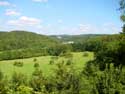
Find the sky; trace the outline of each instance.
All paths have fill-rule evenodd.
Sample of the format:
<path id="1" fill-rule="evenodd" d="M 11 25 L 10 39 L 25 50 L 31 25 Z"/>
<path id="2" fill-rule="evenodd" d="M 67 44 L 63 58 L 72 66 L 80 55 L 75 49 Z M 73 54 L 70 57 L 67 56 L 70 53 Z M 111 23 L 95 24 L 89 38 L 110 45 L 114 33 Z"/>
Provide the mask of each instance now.
<path id="1" fill-rule="evenodd" d="M 66 34 L 70 35 L 89 34 L 115 34 L 120 32 L 121 31 L 122 23 L 119 18 L 120 14 L 118 10 L 119 6 L 119 0 L 0 0 L 0 31 L 25 30 L 41 34 L 50 35 L 55 35 Z"/>

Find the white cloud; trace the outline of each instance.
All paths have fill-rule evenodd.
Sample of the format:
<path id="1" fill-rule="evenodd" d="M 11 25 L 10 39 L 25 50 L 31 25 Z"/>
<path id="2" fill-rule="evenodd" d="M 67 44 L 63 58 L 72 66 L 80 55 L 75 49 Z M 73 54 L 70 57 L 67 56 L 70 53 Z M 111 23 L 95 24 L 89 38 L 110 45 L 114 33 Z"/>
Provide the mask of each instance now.
<path id="1" fill-rule="evenodd" d="M 78 26 L 77 33 L 78 31 L 81 35 L 81 33 L 84 34 L 113 34 L 117 33 L 121 31 L 119 26 L 116 25 L 112 23 L 106 23 L 100 26 L 99 25 L 97 26 L 98 25 L 84 24 L 79 24 Z"/>
<path id="2" fill-rule="evenodd" d="M 33 0 L 31 1 L 38 2 L 48 2 L 48 0 Z"/>
<path id="3" fill-rule="evenodd" d="M 106 23 L 103 25 L 103 29 L 106 33 L 107 30 L 110 34 L 111 33 L 121 32 L 121 27 L 116 25 L 113 23 Z"/>
<path id="4" fill-rule="evenodd" d="M 5 13 L 5 15 L 10 16 L 19 16 L 20 14 L 20 12 L 18 12 L 15 10 L 13 10 L 7 9 Z"/>
<path id="5" fill-rule="evenodd" d="M 79 24 L 78 26 L 80 27 L 78 27 L 81 32 L 87 32 L 91 30 L 91 26 L 88 24 Z"/>
<path id="6" fill-rule="evenodd" d="M 83 24 L 78 24 L 74 26 L 73 24 L 73 26 L 69 25 L 61 25 L 57 26 L 57 24 L 47 24 L 41 23 L 41 19 L 40 21 L 39 19 L 30 17 L 23 16 L 21 17 L 16 20 L 12 20 L 8 21 L 8 25 L 10 25 L 7 27 L 12 26 L 12 29 L 10 30 L 17 29 L 21 29 L 35 32 L 41 34 L 52 35 L 56 35 L 65 34 L 72 35 L 87 34 L 115 34 L 120 32 L 121 31 L 121 27 L 114 23 L 105 23 L 100 25 L 81 23 Z"/>
<path id="7" fill-rule="evenodd" d="M 96 25 L 86 24 L 79 24 L 77 30 L 80 34 L 86 34 L 97 33 L 99 31 L 99 27 L 98 29 Z"/>
<path id="8" fill-rule="evenodd" d="M 112 24 L 108 24 L 108 23 L 100 25 L 90 24 L 85 24 L 87 23 L 83 24 L 79 24 L 75 26 L 53 26 L 53 25 L 50 27 L 44 27 L 40 30 L 42 31 L 46 31 L 43 33 L 47 34 L 51 34 L 49 35 L 53 34 L 51 35 L 56 34 L 56 35 L 63 34 L 73 35 L 86 34 L 115 34 L 120 32 L 120 27 L 118 25 Z"/>
<path id="9" fill-rule="evenodd" d="M 7 1 L 3 1 L 5 0 L 1 1 L 0 2 L 0 6 L 7 6 L 16 7 L 16 5 L 11 3 Z"/>
<path id="10" fill-rule="evenodd" d="M 11 5 L 9 2 L 5 1 L 0 1 L 0 6 L 7 6 Z"/>
<path id="11" fill-rule="evenodd" d="M 15 20 L 10 20 L 6 23 L 9 25 L 20 26 L 24 27 L 29 26 L 39 26 L 41 24 L 41 20 L 36 18 L 29 17 L 25 16 L 21 16 L 19 19 Z"/>

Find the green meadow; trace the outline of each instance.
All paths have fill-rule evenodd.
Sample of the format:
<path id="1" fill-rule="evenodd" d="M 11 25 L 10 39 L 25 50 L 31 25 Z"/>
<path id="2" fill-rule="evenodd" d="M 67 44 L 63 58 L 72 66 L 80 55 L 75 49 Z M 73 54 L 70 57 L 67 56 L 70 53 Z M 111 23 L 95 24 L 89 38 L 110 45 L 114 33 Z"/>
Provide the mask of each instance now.
<path id="1" fill-rule="evenodd" d="M 54 64 L 50 64 L 50 60 L 52 59 L 52 56 L 42 56 L 40 57 L 34 57 L 25 59 L 21 59 L 11 60 L 0 61 L 0 68 L 4 74 L 8 76 L 9 77 L 11 76 L 14 71 L 24 73 L 27 75 L 31 75 L 34 70 L 34 63 L 39 63 L 40 69 L 44 72 L 42 73 L 46 76 L 53 75 L 53 72 L 56 67 L 56 64 L 63 61 L 65 62 L 69 59 L 65 57 L 59 57 L 58 59 L 54 60 Z M 73 64 L 77 70 L 79 70 L 83 68 L 87 61 L 92 60 L 94 56 L 92 52 L 87 52 L 88 54 L 88 56 L 83 56 L 84 52 L 76 52 L 71 54 L 73 54 Z M 19 62 L 23 62 L 23 66 L 22 67 L 18 67 L 13 65 L 15 61 Z M 36 61 L 33 60 L 36 59 Z"/>

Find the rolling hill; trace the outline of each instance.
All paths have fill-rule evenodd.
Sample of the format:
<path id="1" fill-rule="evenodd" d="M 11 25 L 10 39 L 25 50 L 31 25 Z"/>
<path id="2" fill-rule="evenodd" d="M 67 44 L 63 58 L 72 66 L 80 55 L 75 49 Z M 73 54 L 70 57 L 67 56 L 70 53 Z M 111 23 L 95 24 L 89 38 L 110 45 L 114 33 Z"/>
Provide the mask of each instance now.
<path id="1" fill-rule="evenodd" d="M 32 48 L 42 48 L 47 47 L 51 45 L 57 44 L 59 42 L 53 38 L 43 35 L 37 34 L 32 32 L 22 31 L 12 31 L 10 32 L 0 32 L 0 51 L 11 50 L 19 49 Z"/>

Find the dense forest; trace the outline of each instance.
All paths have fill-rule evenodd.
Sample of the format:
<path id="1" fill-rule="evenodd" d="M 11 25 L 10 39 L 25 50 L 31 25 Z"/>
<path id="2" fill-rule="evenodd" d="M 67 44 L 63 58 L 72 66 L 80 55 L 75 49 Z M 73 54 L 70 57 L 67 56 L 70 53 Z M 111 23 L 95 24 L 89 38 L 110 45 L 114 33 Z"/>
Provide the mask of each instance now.
<path id="1" fill-rule="evenodd" d="M 36 34 L 31 32 L 21 31 L 12 31 L 10 32 L 0 32 L 0 60 L 4 60 L 4 59 L 6 60 L 11 59 L 24 58 L 36 56 L 47 55 L 51 54 L 51 52 L 52 51 L 48 50 L 54 48 L 55 45 L 60 45 L 58 41 L 50 37 L 43 35 Z"/>

